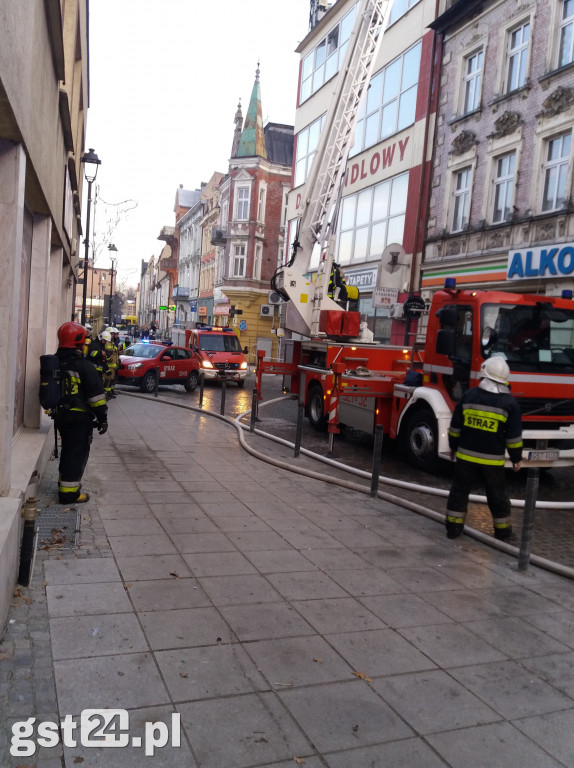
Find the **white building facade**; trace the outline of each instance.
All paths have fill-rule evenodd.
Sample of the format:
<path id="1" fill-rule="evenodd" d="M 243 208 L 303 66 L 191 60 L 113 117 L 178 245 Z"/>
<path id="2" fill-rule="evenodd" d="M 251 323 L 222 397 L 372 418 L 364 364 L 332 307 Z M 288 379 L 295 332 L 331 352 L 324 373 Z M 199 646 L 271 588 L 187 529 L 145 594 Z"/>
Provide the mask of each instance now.
<path id="1" fill-rule="evenodd" d="M 432 89 L 436 34 L 427 28 L 436 16 L 436 0 L 405 0 L 393 3 L 387 29 L 375 63 L 367 97 L 356 128 L 354 143 L 350 153 L 339 218 L 335 259 L 343 269 L 347 283 L 359 287 L 360 308 L 377 340 L 392 341 L 405 335 L 404 321 L 390 321 L 388 306 L 373 307 L 373 291 L 376 286 L 387 288 L 399 300 L 418 288 L 430 172 L 436 106 Z M 289 242 L 294 238 L 294 221 L 302 195 L 306 195 L 305 184 L 319 141 L 339 70 L 343 63 L 358 6 L 354 0 L 338 0 L 309 33 L 298 48 L 301 58 L 295 127 L 295 153 L 292 191 L 289 196 L 288 215 L 290 222 Z M 403 247 L 405 256 L 394 265 L 380 263 L 385 248 L 393 242 Z"/>

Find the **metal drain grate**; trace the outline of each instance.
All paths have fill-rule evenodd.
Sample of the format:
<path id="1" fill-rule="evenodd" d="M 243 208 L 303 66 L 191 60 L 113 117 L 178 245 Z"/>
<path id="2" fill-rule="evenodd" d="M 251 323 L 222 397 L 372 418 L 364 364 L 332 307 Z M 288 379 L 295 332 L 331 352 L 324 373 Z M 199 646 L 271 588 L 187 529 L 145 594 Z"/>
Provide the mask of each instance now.
<path id="1" fill-rule="evenodd" d="M 80 513 L 76 509 L 70 508 L 58 509 L 46 508 L 41 510 L 36 519 L 36 526 L 38 530 L 38 541 L 37 548 L 41 550 L 66 550 L 73 549 L 77 544 L 80 522 Z"/>

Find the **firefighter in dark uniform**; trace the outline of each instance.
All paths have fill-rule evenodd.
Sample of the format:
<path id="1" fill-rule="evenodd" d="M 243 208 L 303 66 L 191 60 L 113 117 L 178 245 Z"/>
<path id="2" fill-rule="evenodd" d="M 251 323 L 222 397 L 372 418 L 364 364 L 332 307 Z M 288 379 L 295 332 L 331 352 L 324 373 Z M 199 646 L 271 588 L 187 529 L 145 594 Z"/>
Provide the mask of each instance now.
<path id="1" fill-rule="evenodd" d="M 331 270 L 328 291 L 328 296 L 335 301 L 344 303 L 347 298 L 347 285 L 339 264 L 333 262 Z"/>
<path id="2" fill-rule="evenodd" d="M 484 362 L 481 368 L 481 379 L 479 386 L 467 390 L 455 407 L 448 434 L 451 456 L 456 459 L 453 481 L 447 503 L 446 528 L 448 538 L 453 539 L 462 535 L 471 487 L 482 481 L 493 520 L 495 539 L 508 540 L 512 534 L 510 502 L 506 491 L 504 474 L 505 450 L 508 452 L 514 471 L 520 471 L 523 448 L 520 410 L 517 402 L 508 389 L 509 368 L 503 357 L 491 357 Z"/>
<path id="3" fill-rule="evenodd" d="M 357 287 L 347 285 L 344 275 L 339 264 L 333 262 L 330 274 L 327 296 L 331 298 L 343 308 L 356 311 L 358 307 L 359 292 Z"/>
<path id="4" fill-rule="evenodd" d="M 58 330 L 58 348 L 56 353 L 59 359 L 62 375 L 65 379 L 63 403 L 59 406 L 55 419 L 55 425 L 61 436 L 61 453 L 59 467 L 59 502 L 63 504 L 82 503 L 89 501 L 89 494 L 81 492 L 81 480 L 87 463 L 95 420 L 99 433 L 104 434 L 107 430 L 107 406 L 102 380 L 92 363 L 84 358 L 82 353 L 87 330 L 77 322 L 66 322 Z"/>
<path id="5" fill-rule="evenodd" d="M 96 335 L 94 335 L 87 349 L 85 356 L 92 362 L 99 374 L 103 377 L 103 374 L 105 366 L 105 354 L 101 339 Z"/>

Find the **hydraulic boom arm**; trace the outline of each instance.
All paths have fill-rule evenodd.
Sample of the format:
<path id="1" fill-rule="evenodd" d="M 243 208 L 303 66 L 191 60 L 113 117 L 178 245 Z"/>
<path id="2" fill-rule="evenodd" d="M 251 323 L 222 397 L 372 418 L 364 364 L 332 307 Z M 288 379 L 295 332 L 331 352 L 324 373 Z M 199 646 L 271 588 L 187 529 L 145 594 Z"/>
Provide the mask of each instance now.
<path id="1" fill-rule="evenodd" d="M 296 331 L 314 337 L 319 336 L 319 317 L 322 309 L 342 310 L 327 294 L 332 264 L 338 209 L 346 171 L 346 164 L 357 119 L 367 91 L 378 49 L 381 43 L 390 0 L 360 0 L 355 23 L 326 118 L 321 137 L 305 186 L 302 191 L 297 232 L 290 261 L 276 271 L 271 285 L 285 300 L 290 300 L 301 318 Z M 313 269 L 317 269 L 317 278 L 314 286 L 303 276 Z M 315 246 L 318 250 L 317 258 L 312 261 Z"/>

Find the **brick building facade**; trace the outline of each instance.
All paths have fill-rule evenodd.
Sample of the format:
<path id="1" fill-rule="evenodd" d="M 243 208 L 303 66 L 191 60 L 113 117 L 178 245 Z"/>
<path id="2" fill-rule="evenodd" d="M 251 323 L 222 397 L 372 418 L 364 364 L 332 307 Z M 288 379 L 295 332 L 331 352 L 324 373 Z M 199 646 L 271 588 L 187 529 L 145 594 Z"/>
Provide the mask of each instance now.
<path id="1" fill-rule="evenodd" d="M 264 349 L 268 355 L 277 355 L 277 338 L 272 332 L 278 324 L 277 309 L 269 301 L 271 277 L 284 256 L 285 244 L 286 202 L 290 185 L 293 150 L 293 126 L 268 123 L 264 128 L 261 113 L 259 74 L 258 70 L 250 103 L 241 134 L 236 130 L 228 173 L 220 183 L 220 216 L 216 235 L 212 237 L 217 247 L 216 294 L 227 301 L 219 305 L 242 313 L 231 317 L 229 322 L 238 334 L 242 347 L 248 347 L 253 363 L 257 349 Z M 236 127 L 240 118 L 240 110 L 236 116 Z"/>

